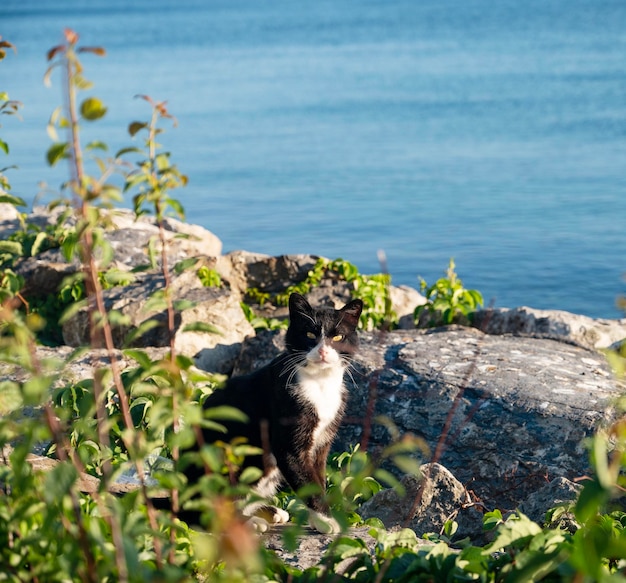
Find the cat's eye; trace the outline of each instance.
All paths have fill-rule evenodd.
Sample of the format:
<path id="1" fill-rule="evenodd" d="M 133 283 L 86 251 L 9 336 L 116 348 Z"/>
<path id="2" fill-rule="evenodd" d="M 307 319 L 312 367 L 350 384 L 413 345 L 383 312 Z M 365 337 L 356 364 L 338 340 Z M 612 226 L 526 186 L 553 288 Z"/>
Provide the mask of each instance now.
<path id="1" fill-rule="evenodd" d="M 316 334 L 310 331 L 306 333 L 307 338 L 312 339 L 316 339 Z"/>
<path id="2" fill-rule="evenodd" d="M 344 335 L 338 334 L 340 335 L 335 335 L 332 339 L 333 342 L 339 342 L 343 341 L 344 337 Z"/>

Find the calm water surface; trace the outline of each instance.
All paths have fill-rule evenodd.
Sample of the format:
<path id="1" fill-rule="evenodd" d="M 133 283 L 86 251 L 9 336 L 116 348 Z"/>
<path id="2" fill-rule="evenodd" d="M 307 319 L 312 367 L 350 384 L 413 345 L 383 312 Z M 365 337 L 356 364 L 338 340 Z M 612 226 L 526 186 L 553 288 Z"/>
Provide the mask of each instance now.
<path id="1" fill-rule="evenodd" d="M 564 309 L 593 316 L 618 317 L 614 298 L 626 292 L 622 276 L 626 269 L 626 5 L 623 0 L 472 0 L 265 2 L 251 1 L 89 1 L 4 0 L 0 5 L 0 34 L 19 48 L 0 65 L 0 88 L 23 102 L 22 121 L 3 119 L 2 136 L 12 146 L 8 163 L 20 166 L 9 174 L 14 192 L 32 201 L 41 179 L 58 188 L 65 169 L 50 171 L 45 164 L 47 118 L 61 100 L 58 76 L 52 88 L 42 86 L 46 51 L 60 40 L 63 27 L 77 29 L 85 45 L 105 45 L 107 58 L 84 58 L 88 76 L 110 110 L 103 121 L 85 129 L 86 138 L 104 139 L 113 150 L 130 144 L 125 129 L 129 122 L 150 115 L 146 105 L 132 96 L 142 93 L 167 102 L 179 125 L 168 129 L 162 140 L 191 182 L 176 195 L 186 206 L 188 220 L 215 231 L 227 250 L 244 249 L 273 254 L 307 252 L 348 259 L 365 272 L 378 272 L 377 251 L 384 248 L 394 283 L 418 286 L 418 274 L 430 282 L 442 275 L 451 255 L 466 286 L 477 288 L 497 305 Z"/>

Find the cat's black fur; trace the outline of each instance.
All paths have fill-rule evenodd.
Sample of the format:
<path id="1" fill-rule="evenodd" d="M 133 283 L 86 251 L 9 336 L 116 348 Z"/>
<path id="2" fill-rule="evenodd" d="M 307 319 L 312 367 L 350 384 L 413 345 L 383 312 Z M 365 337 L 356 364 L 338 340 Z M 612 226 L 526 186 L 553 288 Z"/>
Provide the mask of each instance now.
<path id="1" fill-rule="evenodd" d="M 224 422 L 227 434 L 203 428 L 201 437 L 206 444 L 219 440 L 227 442 L 236 437 L 245 437 L 249 444 L 262 449 L 265 454 L 246 457 L 244 467 L 252 465 L 263 469 L 263 477 L 256 486 L 260 495 L 271 496 L 280 483 L 287 483 L 295 492 L 309 484 L 317 484 L 319 492 L 306 500 L 307 505 L 317 515 L 328 516 L 328 509 L 324 500 L 326 459 L 343 415 L 347 395 L 343 375 L 358 347 L 357 325 L 363 306 L 361 300 L 353 300 L 339 310 L 328 308 L 313 308 L 303 296 L 293 293 L 289 301 L 290 323 L 286 335 L 286 350 L 269 364 L 251 374 L 231 378 L 223 389 L 216 390 L 205 402 L 205 408 L 227 405 L 237 408 L 247 416 L 248 423 L 230 421 Z M 189 466 L 184 471 L 190 483 L 196 482 L 204 472 L 198 466 Z"/>

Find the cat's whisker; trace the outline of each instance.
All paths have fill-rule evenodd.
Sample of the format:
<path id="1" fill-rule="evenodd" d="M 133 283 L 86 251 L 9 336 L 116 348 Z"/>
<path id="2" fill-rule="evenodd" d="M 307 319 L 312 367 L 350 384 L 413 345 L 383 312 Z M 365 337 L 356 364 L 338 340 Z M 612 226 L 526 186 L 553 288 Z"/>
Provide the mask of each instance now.
<path id="1" fill-rule="evenodd" d="M 300 368 L 306 361 L 306 352 L 299 351 L 293 353 L 287 360 L 283 368 L 279 374 L 282 376 L 288 375 L 286 383 L 287 385 L 291 385 L 294 378 Z"/>
<path id="2" fill-rule="evenodd" d="M 346 354 L 342 354 L 341 357 L 342 363 L 346 366 L 347 370 L 349 368 L 355 368 L 355 366 L 358 362 L 356 359 Z"/>
<path id="3" fill-rule="evenodd" d="M 305 362 L 306 358 L 306 352 L 300 351 L 292 354 L 286 361 L 280 373 L 281 377 L 287 372 L 292 370 L 300 365 Z"/>
<path id="4" fill-rule="evenodd" d="M 298 371 L 300 367 L 299 364 L 295 364 L 290 370 L 289 368 L 289 374 L 286 383 L 287 386 L 291 386 L 294 378 L 296 376 Z"/>
<path id="5" fill-rule="evenodd" d="M 345 375 L 351 380 L 352 383 L 356 388 L 357 384 L 351 371 L 348 367 L 345 371 Z"/>
<path id="6" fill-rule="evenodd" d="M 342 360 L 345 366 L 344 374 L 351 380 L 353 385 L 356 387 L 357 383 L 352 372 L 356 372 L 356 365 L 358 361 L 350 356 L 346 355 L 342 355 Z"/>

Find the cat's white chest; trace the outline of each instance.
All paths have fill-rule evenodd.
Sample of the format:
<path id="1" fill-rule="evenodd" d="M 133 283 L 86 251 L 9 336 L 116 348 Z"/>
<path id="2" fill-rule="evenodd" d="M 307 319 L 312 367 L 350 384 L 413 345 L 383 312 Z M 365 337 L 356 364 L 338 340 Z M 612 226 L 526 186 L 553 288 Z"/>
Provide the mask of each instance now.
<path id="1" fill-rule="evenodd" d="M 344 390 L 343 379 L 343 369 L 339 367 L 330 371 L 325 371 L 326 374 L 313 376 L 302 372 L 298 374 L 298 384 L 297 393 L 300 400 L 305 401 L 312 405 L 319 419 L 320 423 L 326 426 L 335 419 L 343 404 L 343 394 Z"/>

